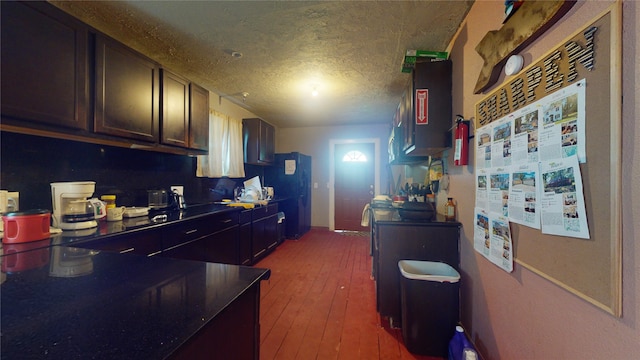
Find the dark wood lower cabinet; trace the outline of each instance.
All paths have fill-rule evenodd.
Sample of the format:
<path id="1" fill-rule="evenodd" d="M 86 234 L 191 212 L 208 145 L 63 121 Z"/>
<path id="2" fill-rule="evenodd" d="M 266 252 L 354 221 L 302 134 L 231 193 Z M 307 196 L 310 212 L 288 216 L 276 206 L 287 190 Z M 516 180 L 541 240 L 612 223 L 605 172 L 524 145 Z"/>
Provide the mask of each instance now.
<path id="1" fill-rule="evenodd" d="M 162 256 L 181 259 L 236 264 L 240 264 L 238 234 L 238 215 L 235 211 L 231 213 L 215 214 L 191 220 L 187 220 L 169 225 L 162 232 L 162 239 L 163 245 Z"/>
<path id="2" fill-rule="evenodd" d="M 278 236 L 277 231 L 278 221 L 277 216 L 278 208 L 277 204 L 270 204 L 264 207 L 260 207 L 253 210 L 252 219 L 252 263 L 256 262 L 267 255 L 271 250 L 277 246 Z"/>
<path id="3" fill-rule="evenodd" d="M 253 210 L 248 209 L 243 211 L 239 215 L 239 236 L 238 234 L 239 247 L 240 265 L 244 265 L 248 266 L 252 264 L 252 214 Z"/>
<path id="4" fill-rule="evenodd" d="M 181 259 L 232 264 L 239 264 L 238 244 L 237 231 L 239 226 L 235 225 L 222 231 L 217 232 L 192 240 L 162 251 L 162 256 Z"/>
<path id="5" fill-rule="evenodd" d="M 256 283 L 230 304 L 227 308 L 208 323 L 195 335 L 173 354 L 168 358 L 173 360 L 184 359 L 193 360 L 204 359 L 259 359 L 260 330 L 259 317 L 260 284 Z"/>
<path id="6" fill-rule="evenodd" d="M 102 238 L 82 243 L 73 243 L 72 246 L 75 247 L 101 250 L 150 256 L 154 256 L 160 254 L 162 249 L 161 243 L 160 232 L 155 230 L 151 230 L 149 231 L 144 231 L 132 234 L 122 235 Z"/>
<path id="7" fill-rule="evenodd" d="M 392 326 L 401 326 L 401 312 L 400 273 L 398 265 L 399 260 L 414 260 L 444 262 L 459 271 L 459 223 L 431 222 L 418 223 L 396 222 L 390 221 L 386 222 L 374 222 L 374 244 L 373 259 L 374 275 L 376 283 L 376 299 L 378 312 L 381 316 L 388 317 Z"/>
<path id="8" fill-rule="evenodd" d="M 262 206 L 237 212 L 233 211 L 209 215 L 167 224 L 162 226 L 120 235 L 112 235 L 72 244 L 76 247 L 153 256 L 157 255 L 171 258 L 250 266 L 266 256 L 278 246 L 278 205 L 274 203 L 266 206 Z"/>

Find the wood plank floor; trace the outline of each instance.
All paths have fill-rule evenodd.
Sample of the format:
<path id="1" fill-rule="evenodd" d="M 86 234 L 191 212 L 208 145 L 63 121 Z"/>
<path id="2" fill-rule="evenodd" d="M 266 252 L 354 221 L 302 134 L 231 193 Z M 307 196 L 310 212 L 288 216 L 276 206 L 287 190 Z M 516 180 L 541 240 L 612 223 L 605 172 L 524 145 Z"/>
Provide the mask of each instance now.
<path id="1" fill-rule="evenodd" d="M 287 240 L 266 258 L 254 266 L 272 270 L 270 280 L 261 282 L 261 333 L 260 360 L 286 359 L 440 359 L 410 354 L 403 344 L 401 330 L 391 328 L 376 312 L 375 285 L 371 277 L 371 258 L 369 254 L 369 237 L 362 234 L 358 236 L 319 229 L 313 229 L 298 240 Z"/>

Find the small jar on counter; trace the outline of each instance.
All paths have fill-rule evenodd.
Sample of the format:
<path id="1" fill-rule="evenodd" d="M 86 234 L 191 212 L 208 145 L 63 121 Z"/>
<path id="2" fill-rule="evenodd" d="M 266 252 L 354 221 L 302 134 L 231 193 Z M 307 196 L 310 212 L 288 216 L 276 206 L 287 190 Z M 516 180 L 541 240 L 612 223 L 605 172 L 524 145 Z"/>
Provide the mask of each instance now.
<path id="1" fill-rule="evenodd" d="M 116 195 L 102 195 L 100 199 L 102 201 L 106 204 L 106 209 L 113 208 L 117 207 L 116 206 Z"/>

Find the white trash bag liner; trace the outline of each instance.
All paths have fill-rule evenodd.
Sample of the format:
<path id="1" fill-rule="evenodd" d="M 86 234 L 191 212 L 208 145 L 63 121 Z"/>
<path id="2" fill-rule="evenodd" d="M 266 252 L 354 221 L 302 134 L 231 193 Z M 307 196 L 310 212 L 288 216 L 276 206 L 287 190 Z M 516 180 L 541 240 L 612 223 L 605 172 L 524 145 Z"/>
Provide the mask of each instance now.
<path id="1" fill-rule="evenodd" d="M 435 262 L 412 260 L 401 260 L 397 263 L 402 274 L 405 278 L 417 280 L 425 280 L 429 281 L 455 283 L 460 280 L 460 274 L 454 268 L 447 264 L 440 262 Z"/>

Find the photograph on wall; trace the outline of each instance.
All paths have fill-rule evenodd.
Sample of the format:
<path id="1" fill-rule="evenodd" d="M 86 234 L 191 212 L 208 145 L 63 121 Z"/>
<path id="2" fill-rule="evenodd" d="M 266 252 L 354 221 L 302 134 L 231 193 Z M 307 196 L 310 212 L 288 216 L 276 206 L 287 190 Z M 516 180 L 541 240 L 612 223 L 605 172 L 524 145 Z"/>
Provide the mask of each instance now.
<path id="1" fill-rule="evenodd" d="M 508 217 L 508 206 L 510 187 L 510 169 L 508 168 L 499 167 L 491 169 L 489 177 L 488 204 L 488 210 L 494 214 Z"/>
<path id="2" fill-rule="evenodd" d="M 586 81 L 582 79 L 576 83 L 554 93 L 541 100 L 542 108 L 542 126 L 539 130 L 539 148 L 541 161 L 566 158 L 576 155 L 581 163 L 586 162 L 585 129 L 585 95 Z"/>
<path id="3" fill-rule="evenodd" d="M 577 155 L 563 159 L 540 163 L 540 170 L 542 182 L 541 209 L 541 224 L 543 233 L 589 239 L 589 230 L 586 215 L 581 174 Z"/>
<path id="4" fill-rule="evenodd" d="M 539 160 L 538 141 L 538 131 L 539 117 L 542 112 L 538 105 L 530 105 L 513 113 L 514 131 L 512 145 L 512 158 L 513 164 L 532 163 L 537 164 Z"/>
<path id="5" fill-rule="evenodd" d="M 508 212 L 510 221 L 537 229 L 540 229 L 540 212 L 538 204 L 538 167 L 538 163 L 533 164 L 526 164 L 512 167 L 510 192 L 508 201 L 509 207 Z"/>

